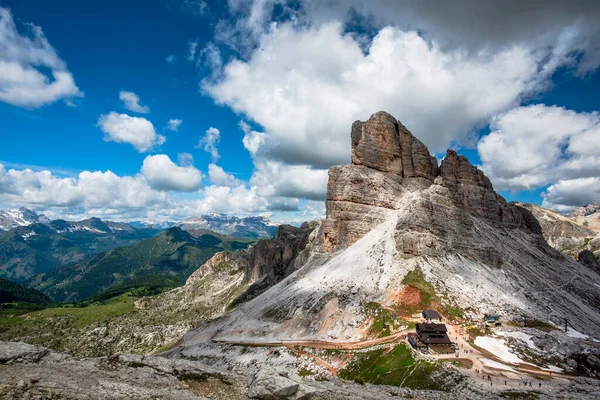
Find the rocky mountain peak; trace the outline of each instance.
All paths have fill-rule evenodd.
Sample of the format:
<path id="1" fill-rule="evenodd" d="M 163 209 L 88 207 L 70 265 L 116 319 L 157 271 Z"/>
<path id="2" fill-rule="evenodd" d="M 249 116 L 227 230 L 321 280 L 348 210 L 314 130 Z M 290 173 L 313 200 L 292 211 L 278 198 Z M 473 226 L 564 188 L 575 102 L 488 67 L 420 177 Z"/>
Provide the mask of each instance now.
<path id="1" fill-rule="evenodd" d="M 494 190 L 491 182 L 483 172 L 471 164 L 465 156 L 459 155 L 454 150 L 448 149 L 445 158 L 443 159 L 439 169 L 441 175 L 446 186 L 457 184 L 464 184 L 478 186 L 490 190 Z"/>
<path id="2" fill-rule="evenodd" d="M 426 146 L 401 123 L 388 113 L 381 111 L 372 115 L 366 122 L 358 121 L 353 123 L 351 132 L 352 146 L 352 164 L 330 168 L 327 195 L 327 218 L 323 225 L 323 250 L 328 251 L 338 250 L 353 244 L 376 226 L 388 219 L 391 211 L 409 206 L 416 209 L 413 219 L 404 227 L 408 230 L 419 231 L 432 230 L 435 223 L 442 225 L 441 221 L 429 221 L 437 212 L 440 219 L 444 214 L 452 214 L 461 221 L 467 221 L 470 214 L 482 217 L 492 223 L 509 228 L 522 228 L 538 235 L 541 231 L 540 226 L 530 213 L 518 207 L 509 204 L 493 190 L 493 185 L 483 172 L 470 163 L 466 157 L 459 155 L 453 150 L 448 150 L 446 156 L 439 167 L 436 158 L 432 156 Z M 444 242 L 444 237 L 453 227 L 440 226 L 438 230 L 432 233 L 437 242 Z M 405 237 L 403 248 L 413 254 L 416 243 Z M 406 204 L 407 197 L 419 191 L 422 196 L 413 195 L 415 199 Z M 414 240 L 422 241 L 422 237 Z"/>
<path id="3" fill-rule="evenodd" d="M 413 136 L 408 129 L 392 116 L 383 110 L 372 115 L 367 122 L 357 121 L 353 123 L 351 132 L 352 144 L 352 164 L 365 166 L 383 172 L 389 172 L 402 177 L 418 177 L 433 180 L 438 173 L 437 160 L 429 152 L 425 145 Z"/>
<path id="4" fill-rule="evenodd" d="M 600 211 L 600 202 L 595 203 L 580 207 L 576 207 L 572 211 L 565 215 L 570 218 L 571 218 L 588 216 L 596 213 Z"/>

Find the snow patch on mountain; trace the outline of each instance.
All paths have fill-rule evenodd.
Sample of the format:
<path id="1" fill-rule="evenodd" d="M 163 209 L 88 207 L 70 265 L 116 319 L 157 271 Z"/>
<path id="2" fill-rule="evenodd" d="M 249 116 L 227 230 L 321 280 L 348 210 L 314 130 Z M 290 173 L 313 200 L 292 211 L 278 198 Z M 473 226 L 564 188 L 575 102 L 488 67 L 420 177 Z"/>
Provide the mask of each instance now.
<path id="1" fill-rule="evenodd" d="M 190 217 L 176 225 L 184 230 L 200 229 L 204 229 L 230 236 L 239 237 L 262 238 L 269 238 L 274 236 L 278 226 L 267 218 L 262 216 L 239 217 L 225 214 L 206 214 L 198 217 Z"/>
<path id="2" fill-rule="evenodd" d="M 37 213 L 24 207 L 17 209 L 10 209 L 6 210 L 0 209 L 0 230 L 6 231 L 21 226 L 27 226 L 36 223 L 49 223 L 50 221 L 45 215 Z"/>

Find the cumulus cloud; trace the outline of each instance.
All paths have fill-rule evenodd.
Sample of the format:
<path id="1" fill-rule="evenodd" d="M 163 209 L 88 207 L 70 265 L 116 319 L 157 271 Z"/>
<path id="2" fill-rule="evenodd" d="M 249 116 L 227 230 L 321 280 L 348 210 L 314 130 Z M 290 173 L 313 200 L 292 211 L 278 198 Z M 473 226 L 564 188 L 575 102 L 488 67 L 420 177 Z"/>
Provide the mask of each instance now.
<path id="1" fill-rule="evenodd" d="M 492 180 L 496 189 L 513 191 L 537 189 L 552 184 L 543 195 L 545 204 L 556 209 L 583 205 L 593 197 L 593 191 L 580 191 L 582 182 L 588 182 L 593 188 L 593 180 L 600 175 L 600 116 L 597 112 L 589 113 L 580 113 L 560 107 L 537 104 L 524 107 L 518 107 L 493 118 L 490 126 L 491 132 L 482 138 L 478 144 L 478 152 L 482 161 L 482 168 Z"/>
<path id="2" fill-rule="evenodd" d="M 134 92 L 124 91 L 119 91 L 119 97 L 121 101 L 123 101 L 125 108 L 130 111 L 138 113 L 149 113 L 150 110 L 149 107 L 140 105 L 139 103 L 140 99 Z"/>
<path id="3" fill-rule="evenodd" d="M 216 37 L 226 45 L 235 49 L 244 57 L 259 44 L 261 34 L 268 30 L 273 21 L 279 24 L 291 22 L 297 26 L 319 26 L 334 21 L 343 22 L 345 30 L 361 41 L 368 42 L 372 31 L 387 25 L 395 26 L 405 31 L 417 31 L 428 40 L 434 40 L 444 48 L 461 48 L 475 54 L 483 50 L 495 51 L 519 43 L 526 43 L 544 51 L 556 46 L 555 50 L 562 51 L 556 43 L 568 39 L 570 45 L 564 48 L 566 57 L 581 56 L 576 68 L 581 73 L 595 69 L 600 65 L 600 26 L 596 23 L 600 16 L 600 3 L 592 1 L 580 1 L 568 3 L 561 0 L 549 0 L 544 2 L 542 7 L 536 2 L 462 0 L 459 8 L 454 3 L 443 0 L 420 2 L 408 0 L 307 0 L 300 2 L 292 0 L 259 0 L 245 1 L 229 0 L 229 9 L 233 22 L 221 20 L 216 29 Z"/>
<path id="4" fill-rule="evenodd" d="M 207 152 L 211 154 L 212 159 L 213 163 L 218 161 L 220 157 L 218 151 L 217 146 L 220 140 L 220 132 L 218 128 L 210 127 L 205 133 L 205 135 L 199 139 L 199 141 L 195 148 L 203 148 Z"/>
<path id="5" fill-rule="evenodd" d="M 52 218 L 80 219 L 92 216 L 115 220 L 180 221 L 192 215 L 213 213 L 257 214 L 272 210 L 279 211 L 297 211 L 299 202 L 295 199 L 275 198 L 267 198 L 261 195 L 257 187 L 249 187 L 239 182 L 231 186 L 224 186 L 216 182 L 196 192 L 194 198 L 179 198 L 166 190 L 189 190 L 200 180 L 199 172 L 187 167 L 174 165 L 167 156 L 159 155 L 146 159 L 142 168 L 142 173 L 131 176 L 118 176 L 110 171 L 85 171 L 70 177 L 59 177 L 48 170 L 34 171 L 30 169 L 8 169 L 0 162 L 0 202 L 8 207 L 17 207 L 26 206 L 45 213 Z M 180 159 L 189 161 L 189 157 L 181 155 Z"/>
<path id="6" fill-rule="evenodd" d="M 30 206 L 63 207 L 84 207 L 88 209 L 101 208 L 129 209 L 149 206 L 166 200 L 166 196 L 162 193 L 154 191 L 148 186 L 146 179 L 141 175 L 120 177 L 109 171 L 84 171 L 73 177 L 60 178 L 54 175 L 48 170 L 40 171 L 9 169 L 9 171 L 0 163 L 0 198 L 6 203 Z"/>
<path id="7" fill-rule="evenodd" d="M 223 168 L 215 164 L 209 164 L 209 169 L 208 173 L 210 181 L 215 185 L 220 186 L 236 187 L 242 185 L 242 183 L 232 175 L 224 171 Z"/>
<path id="8" fill-rule="evenodd" d="M 179 165 L 185 167 L 193 165 L 193 158 L 192 154 L 183 152 L 185 153 L 179 153 L 178 155 L 178 159 Z"/>
<path id="9" fill-rule="evenodd" d="M 159 154 L 157 155 L 147 156 L 144 160 L 141 172 L 153 189 L 165 191 L 180 191 L 189 192 L 198 190 L 201 184 L 203 174 L 191 165 L 176 165 L 166 154 Z M 182 161 L 189 161 L 189 157 L 184 156 Z"/>
<path id="10" fill-rule="evenodd" d="M 261 195 L 269 197 L 280 197 L 301 198 L 324 201 L 325 199 L 328 176 L 328 171 L 325 169 L 312 169 L 311 167 L 303 165 L 288 165 L 277 161 L 263 160 L 255 160 L 255 170 L 250 180 L 251 184 L 258 187 Z"/>
<path id="11" fill-rule="evenodd" d="M 562 212 L 569 211 L 575 207 L 582 206 L 597 202 L 600 197 L 600 178 L 596 176 L 594 177 L 581 178 L 566 180 L 560 180 L 549 187 L 542 195 L 543 199 L 542 206 Z"/>
<path id="12" fill-rule="evenodd" d="M 263 132 L 259 132 L 251 129 L 249 125 L 243 120 L 238 124 L 244 133 L 243 142 L 244 147 L 246 148 L 253 157 L 257 155 L 259 149 L 265 141 L 267 135 Z"/>
<path id="13" fill-rule="evenodd" d="M 182 121 L 181 119 L 172 119 L 168 121 L 168 124 L 167 129 L 168 129 L 172 131 L 178 131 L 179 126 L 181 125 Z"/>
<path id="14" fill-rule="evenodd" d="M 105 115 L 101 115 L 98 121 L 98 127 L 104 132 L 104 141 L 113 141 L 119 143 L 128 143 L 134 146 L 140 152 L 145 152 L 156 146 L 163 144 L 166 140 L 164 136 L 157 134 L 152 123 L 147 119 L 139 117 L 133 117 L 126 114 L 121 114 L 114 112 Z"/>
<path id="15" fill-rule="evenodd" d="M 560 107 L 542 105 L 538 104 L 514 109 L 493 118 L 490 125 L 491 133 L 481 138 L 478 144 L 478 150 L 482 163 L 482 167 L 493 181 L 498 189 L 515 191 L 542 187 L 559 179 L 565 179 L 600 175 L 600 134 L 600 117 L 598 113 L 580 113 Z"/>
<path id="16" fill-rule="evenodd" d="M 267 136 L 263 138 L 260 151 L 281 162 L 323 168 L 348 161 L 350 152 L 349 129 L 354 120 L 367 118 L 375 111 L 384 109 L 397 117 L 434 151 L 442 151 L 452 142 L 468 142 L 474 128 L 486 123 L 491 116 L 518 104 L 521 98 L 542 88 L 548 75 L 540 72 L 541 59 L 527 48 L 517 45 L 495 52 L 470 56 L 460 50 L 444 51 L 434 42 L 428 42 L 415 32 L 407 32 L 391 27 L 383 28 L 375 37 L 365 55 L 355 38 L 342 32 L 341 24 L 331 23 L 317 28 L 297 29 L 288 24 L 275 27 L 261 37 L 260 47 L 248 61 L 233 60 L 224 67 L 224 79 L 205 84 L 202 88 L 220 104 L 225 104 L 264 127 Z"/>
<path id="17" fill-rule="evenodd" d="M 64 100 L 67 104 L 72 105 L 72 99 L 76 97 L 83 97 L 83 93 L 78 88 L 71 73 L 67 69 L 66 65 L 46 38 L 41 28 L 32 24 L 26 24 L 29 35 L 21 34 L 18 30 L 11 13 L 7 8 L 0 7 L 0 101 L 20 107 L 29 108 L 36 108 L 53 103 L 59 100 Z"/>

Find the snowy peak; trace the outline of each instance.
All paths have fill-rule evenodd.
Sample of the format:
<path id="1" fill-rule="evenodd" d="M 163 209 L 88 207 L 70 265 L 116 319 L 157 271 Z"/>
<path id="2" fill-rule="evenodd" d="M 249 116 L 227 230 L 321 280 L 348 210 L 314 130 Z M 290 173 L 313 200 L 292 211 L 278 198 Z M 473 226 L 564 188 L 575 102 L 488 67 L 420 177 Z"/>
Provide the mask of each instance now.
<path id="1" fill-rule="evenodd" d="M 21 226 L 27 226 L 36 223 L 49 223 L 50 221 L 45 215 L 36 213 L 36 212 L 24 207 L 17 209 L 10 209 L 6 210 L 0 209 L 0 230 L 9 230 Z"/>
<path id="2" fill-rule="evenodd" d="M 79 221 L 75 221 L 55 220 L 48 223 L 49 227 L 58 233 L 65 233 L 83 231 L 99 234 L 106 234 L 124 232 L 133 232 L 136 230 L 132 226 L 126 223 L 107 221 L 103 221 L 98 218 L 92 218 Z"/>
<path id="3" fill-rule="evenodd" d="M 205 229 L 230 236 L 239 237 L 256 238 L 273 237 L 277 230 L 277 225 L 271 222 L 268 218 L 260 216 L 239 217 L 223 214 L 207 214 L 197 217 L 190 217 L 181 223 L 176 225 L 184 230 L 201 229 Z"/>

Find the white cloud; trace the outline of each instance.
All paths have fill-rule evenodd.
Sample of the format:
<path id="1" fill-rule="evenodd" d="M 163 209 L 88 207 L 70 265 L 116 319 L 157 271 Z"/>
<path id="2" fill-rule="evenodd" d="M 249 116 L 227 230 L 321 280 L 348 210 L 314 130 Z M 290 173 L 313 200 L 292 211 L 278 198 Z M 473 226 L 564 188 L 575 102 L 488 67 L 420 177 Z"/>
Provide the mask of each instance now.
<path id="1" fill-rule="evenodd" d="M 183 152 L 185 153 L 179 153 L 178 155 L 178 159 L 179 165 L 185 167 L 193 165 L 193 158 L 192 154 Z"/>
<path id="2" fill-rule="evenodd" d="M 220 132 L 218 128 L 210 127 L 206 132 L 204 136 L 200 138 L 198 143 L 194 148 L 203 148 L 205 151 L 210 153 L 212 158 L 213 163 L 218 161 L 220 157 L 218 151 L 217 146 L 220 140 Z"/>
<path id="3" fill-rule="evenodd" d="M 0 162 L 0 202 L 8 207 L 17 207 L 26 206 L 42 212 L 52 218 L 81 219 L 93 216 L 114 220 L 180 221 L 190 216 L 208 213 L 229 213 L 254 215 L 272 210 L 281 211 L 295 211 L 299 208 L 297 199 L 266 198 L 258 193 L 258 187 L 249 187 L 240 183 L 233 187 L 220 185 L 215 183 L 196 192 L 190 193 L 183 198 L 165 190 L 169 186 L 175 189 L 187 190 L 192 188 L 192 183 L 199 180 L 199 172 L 189 168 L 174 165 L 167 156 L 160 155 L 146 158 L 141 174 L 120 177 L 109 171 L 84 171 L 71 177 L 58 177 L 48 170 L 34 171 L 27 169 L 7 169 Z M 154 189 L 143 173 L 147 173 L 153 183 L 161 186 L 160 190 Z M 191 161 L 187 155 L 181 155 L 180 160 Z"/>
<path id="4" fill-rule="evenodd" d="M 33 171 L 29 169 L 21 170 L 12 169 L 8 170 L 0 163 L 0 198 L 6 203 L 30 206 L 63 207 L 74 207 L 78 206 L 90 209 L 97 208 L 113 208 L 124 209 L 144 207 L 166 200 L 165 195 L 159 192 L 153 191 L 141 175 L 123 177 L 119 177 L 110 171 L 103 172 L 97 171 L 93 172 L 84 171 L 73 177 L 60 178 L 55 176 L 49 171 Z"/>
<path id="5" fill-rule="evenodd" d="M 167 129 L 171 130 L 172 131 L 178 131 L 179 126 L 181 125 L 182 121 L 181 119 L 172 119 L 168 121 L 168 125 Z"/>
<path id="6" fill-rule="evenodd" d="M 149 120 L 139 117 L 133 117 L 126 114 L 119 114 L 115 112 L 100 116 L 97 124 L 105 134 L 104 141 L 113 141 L 119 143 L 128 143 L 134 146 L 140 152 L 146 152 L 154 147 L 162 144 L 166 141 L 165 137 L 156 133 L 153 125 Z"/>
<path id="7" fill-rule="evenodd" d="M 83 97 L 83 93 L 78 88 L 71 73 L 67 69 L 66 65 L 46 38 L 41 28 L 32 24 L 27 24 L 31 36 L 21 35 L 17 29 L 12 15 L 8 9 L 0 7 L 0 100 L 18 107 L 36 108 L 53 103 L 59 100 L 64 100 L 68 105 L 72 105 L 72 99 L 76 97 Z M 43 71 L 48 69 L 49 75 Z"/>
<path id="8" fill-rule="evenodd" d="M 121 101 L 123 101 L 125 108 L 130 111 L 138 113 L 149 113 L 150 110 L 149 107 L 140 105 L 139 103 L 140 99 L 134 92 L 124 91 L 119 91 L 119 97 Z"/>
<path id="9" fill-rule="evenodd" d="M 482 53 L 472 57 L 460 50 L 443 51 L 434 43 L 428 43 L 415 32 L 404 32 L 392 27 L 383 28 L 373 40 L 367 54 L 363 53 L 358 42 L 349 35 L 343 35 L 340 24 L 327 24 L 317 28 L 299 29 L 287 24 L 275 28 L 261 37 L 260 45 L 248 62 L 234 60 L 224 67 L 224 79 L 211 83 L 205 81 L 203 88 L 220 104 L 227 104 L 237 112 L 243 113 L 266 129 L 262 151 L 268 152 L 269 158 L 292 164 L 302 164 L 320 168 L 348 162 L 350 151 L 349 129 L 355 119 L 366 120 L 373 112 L 384 109 L 397 117 L 434 151 L 442 151 L 453 141 L 468 141 L 470 132 L 493 115 L 518 104 L 522 96 L 540 89 L 546 82 L 547 74 L 539 74 L 540 59 L 527 48 L 517 45 L 492 53 Z"/>
<path id="10" fill-rule="evenodd" d="M 600 115 L 596 113 L 580 113 L 560 107 L 539 105 L 514 108 L 493 118 L 490 127 L 491 131 L 489 135 L 482 137 L 478 145 L 478 150 L 482 163 L 482 168 L 491 179 L 497 189 L 517 191 L 525 189 L 535 189 L 560 180 L 600 175 Z"/>
<path id="11" fill-rule="evenodd" d="M 260 160 L 255 160 L 255 170 L 251 178 L 250 182 L 253 186 L 257 186 L 261 195 L 268 197 L 280 197 L 301 198 L 324 201 L 325 199 L 328 176 L 327 169 L 313 169 L 308 166 L 302 165 L 287 165 L 276 161 Z"/>
<path id="12" fill-rule="evenodd" d="M 591 113 L 580 113 L 560 107 L 540 105 L 539 104 L 516 108 L 495 117 L 490 124 L 491 132 L 479 141 L 478 150 L 482 163 L 481 167 L 491 179 L 496 189 L 516 191 L 537 189 L 550 185 L 542 195 L 544 206 L 560 211 L 564 211 L 575 206 L 581 206 L 598 200 L 598 176 L 600 176 L 600 116 L 597 112 Z"/>
<path id="13" fill-rule="evenodd" d="M 242 120 L 239 124 L 240 127 L 245 134 L 243 138 L 243 145 L 249 152 L 253 157 L 257 155 L 258 151 L 261 146 L 265 141 L 267 136 L 265 133 L 252 130 L 246 122 Z"/>
<path id="14" fill-rule="evenodd" d="M 220 186 L 236 187 L 242 185 L 242 183 L 232 175 L 225 172 L 222 167 L 215 164 L 209 164 L 209 169 L 208 173 L 210 181 L 215 185 Z"/>
<path id="15" fill-rule="evenodd" d="M 189 192 L 198 190 L 201 184 L 202 178 L 202 174 L 191 165 L 179 166 L 172 162 L 168 156 L 164 154 L 146 156 L 143 162 L 141 172 L 153 189 L 167 191 L 182 191 Z M 183 161 L 189 161 L 189 158 L 184 156 Z"/>
<path id="16" fill-rule="evenodd" d="M 495 51 L 519 43 L 534 47 L 544 52 L 554 47 L 553 52 L 572 59 L 579 73 L 593 70 L 600 65 L 600 26 L 596 23 L 600 18 L 600 3 L 592 1 L 565 2 L 561 0 L 546 0 L 542 8 L 537 2 L 509 2 L 462 0 L 458 8 L 455 3 L 442 0 L 423 2 L 408 0 L 306 0 L 299 2 L 292 0 L 259 0 L 245 1 L 229 0 L 229 11 L 234 22 L 220 21 L 216 28 L 216 38 L 244 55 L 257 46 L 261 36 L 274 21 L 279 24 L 290 22 L 297 26 L 319 26 L 334 21 L 343 23 L 345 29 L 360 41 L 368 43 L 371 31 L 390 24 L 404 30 L 418 31 L 428 40 L 434 40 L 445 49 L 460 48 L 474 54 L 484 51 Z M 570 37 L 568 46 L 556 45 L 561 42 L 565 44 L 566 35 Z"/>
<path id="17" fill-rule="evenodd" d="M 570 211 L 573 207 L 583 206 L 597 202 L 600 197 L 600 178 L 597 176 L 593 177 L 581 178 L 566 180 L 561 180 L 550 186 L 542 195 L 543 199 L 542 206 L 556 210 L 560 212 Z"/>

